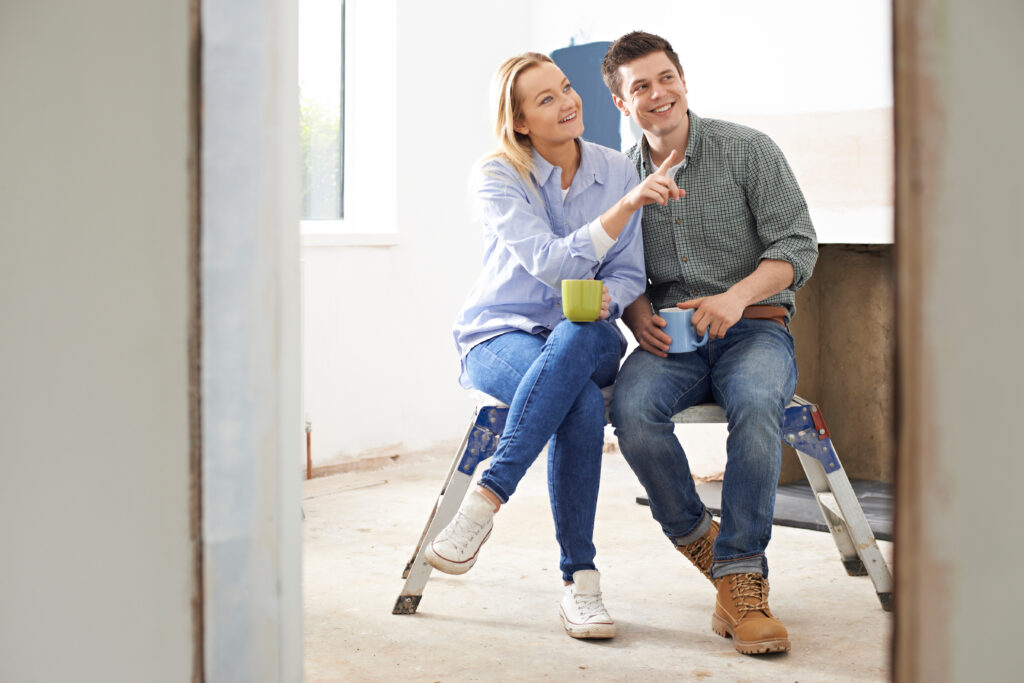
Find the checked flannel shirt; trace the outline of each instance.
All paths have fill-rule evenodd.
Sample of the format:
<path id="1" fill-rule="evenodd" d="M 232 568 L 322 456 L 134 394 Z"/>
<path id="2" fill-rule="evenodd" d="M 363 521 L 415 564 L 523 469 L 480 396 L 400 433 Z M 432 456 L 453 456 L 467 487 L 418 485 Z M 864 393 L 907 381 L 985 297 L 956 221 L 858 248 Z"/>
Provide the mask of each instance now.
<path id="1" fill-rule="evenodd" d="M 648 286 L 646 291 L 655 311 L 693 298 L 720 294 L 753 272 L 762 259 L 786 260 L 794 266 L 794 282 L 790 287 L 758 303 L 784 306 L 791 320 L 795 312 L 795 293 L 810 276 L 817 258 L 817 242 L 805 199 L 781 150 L 767 135 L 747 127 L 720 120 L 701 118 L 689 110 L 689 137 L 684 162 L 675 175 L 676 185 L 686 191 L 685 197 L 664 207 L 654 204 L 643 207 L 642 228 Z M 646 138 L 626 152 L 637 168 L 641 183 L 652 171 Z"/>

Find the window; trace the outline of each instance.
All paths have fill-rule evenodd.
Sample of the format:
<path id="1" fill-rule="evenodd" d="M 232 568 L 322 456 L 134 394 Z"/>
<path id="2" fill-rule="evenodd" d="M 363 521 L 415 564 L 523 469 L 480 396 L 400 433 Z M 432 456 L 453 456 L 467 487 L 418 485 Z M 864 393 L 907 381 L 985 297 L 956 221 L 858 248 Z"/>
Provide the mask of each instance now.
<path id="1" fill-rule="evenodd" d="M 302 216 L 305 221 L 338 221 L 343 218 L 344 200 L 344 104 L 345 61 L 344 44 L 345 0 L 300 0 L 299 71 L 301 151 L 303 160 L 303 186 Z"/>
<path id="2" fill-rule="evenodd" d="M 396 0 L 299 0 L 299 72 L 301 141 L 303 160 L 303 198 L 302 243 L 307 246 L 387 245 L 398 243 L 394 184 L 397 159 L 396 76 L 397 71 Z"/>

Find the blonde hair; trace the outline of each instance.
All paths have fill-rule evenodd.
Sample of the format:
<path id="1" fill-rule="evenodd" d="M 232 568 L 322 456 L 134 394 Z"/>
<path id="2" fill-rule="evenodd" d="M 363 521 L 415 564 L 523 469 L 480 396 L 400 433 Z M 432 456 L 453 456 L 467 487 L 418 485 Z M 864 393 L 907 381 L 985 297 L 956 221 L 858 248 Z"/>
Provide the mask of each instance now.
<path id="1" fill-rule="evenodd" d="M 552 59 L 546 55 L 534 52 L 527 52 L 507 59 L 501 64 L 495 74 L 492 86 L 492 97 L 494 130 L 498 143 L 498 149 L 485 159 L 504 158 L 528 184 L 534 168 L 532 157 L 532 145 L 528 136 L 515 131 L 514 127 L 522 116 L 522 108 L 520 99 L 516 94 L 516 85 L 519 77 L 524 71 L 544 63 L 554 63 Z"/>

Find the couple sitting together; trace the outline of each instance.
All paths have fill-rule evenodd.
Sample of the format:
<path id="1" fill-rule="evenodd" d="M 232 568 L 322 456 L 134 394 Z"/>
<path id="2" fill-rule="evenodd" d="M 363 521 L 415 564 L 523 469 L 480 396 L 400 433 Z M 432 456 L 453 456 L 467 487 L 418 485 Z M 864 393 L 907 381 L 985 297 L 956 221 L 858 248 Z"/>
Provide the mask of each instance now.
<path id="1" fill-rule="evenodd" d="M 493 519 L 546 444 L 548 448 L 548 483 L 564 584 L 560 616 L 570 637 L 610 638 L 616 628 L 602 602 L 593 537 L 603 447 L 605 404 L 601 389 L 615 383 L 611 417 L 621 452 L 648 494 L 651 512 L 670 542 L 710 580 L 718 594 L 711 627 L 746 655 L 789 650 L 788 632 L 769 610 L 765 550 L 771 535 L 784 409 L 794 395 L 798 375 L 789 325 L 796 291 L 809 278 L 818 252 L 805 200 L 781 151 L 766 134 L 729 122 L 701 118 L 688 109 L 686 84 L 679 58 L 666 39 L 636 31 L 612 43 L 601 68 L 616 107 L 640 127 L 644 137 L 626 155 L 583 140 L 582 101 L 560 69 L 546 56 L 530 52 L 504 61 L 495 78 L 497 151 L 482 164 L 474 196 L 485 236 L 484 270 L 465 302 L 453 331 L 461 357 L 461 383 L 509 404 L 507 422 L 495 455 L 453 520 L 427 547 L 426 561 L 443 573 L 468 572 L 492 529 Z M 674 433 L 671 416 L 687 407 L 712 400 L 725 408 L 729 429 L 720 526 L 698 498 L 684 451 Z M 572 323 L 561 314 L 560 282 L 593 278 L 605 284 L 599 321 Z M 692 310 L 696 336 L 710 335 L 708 343 L 691 352 L 670 354 L 664 319 L 654 311 L 674 307 Z M 619 366 L 627 345 L 616 319 L 628 326 L 640 346 Z"/>

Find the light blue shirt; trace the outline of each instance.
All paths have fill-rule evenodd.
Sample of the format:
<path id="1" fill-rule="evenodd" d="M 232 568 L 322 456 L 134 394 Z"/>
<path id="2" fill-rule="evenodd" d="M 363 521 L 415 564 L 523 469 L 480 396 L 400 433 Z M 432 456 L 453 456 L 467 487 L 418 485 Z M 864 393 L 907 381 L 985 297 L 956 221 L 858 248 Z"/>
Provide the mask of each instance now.
<path id="1" fill-rule="evenodd" d="M 647 287 L 639 211 L 634 213 L 610 250 L 599 259 L 590 235 L 591 224 L 638 183 L 636 167 L 620 152 L 581 140 L 581 163 L 563 202 L 561 190 L 561 170 L 533 151 L 534 170 L 532 188 L 504 159 L 491 159 L 482 166 L 475 188 L 474 213 L 484 228 L 484 250 L 483 271 L 464 302 L 453 331 L 462 364 L 460 384 L 470 387 L 465 370 L 465 356 L 474 345 L 515 329 L 538 335 L 552 330 L 564 317 L 561 307 L 561 280 L 566 279 L 602 279 L 611 294 L 610 317 L 603 324 L 611 324 Z M 619 333 L 625 350 L 625 338 Z"/>

